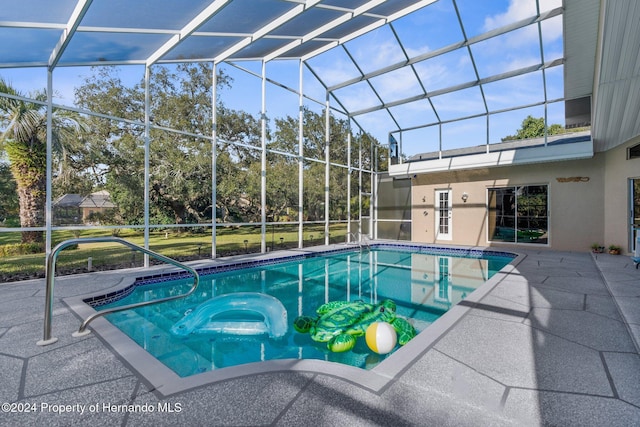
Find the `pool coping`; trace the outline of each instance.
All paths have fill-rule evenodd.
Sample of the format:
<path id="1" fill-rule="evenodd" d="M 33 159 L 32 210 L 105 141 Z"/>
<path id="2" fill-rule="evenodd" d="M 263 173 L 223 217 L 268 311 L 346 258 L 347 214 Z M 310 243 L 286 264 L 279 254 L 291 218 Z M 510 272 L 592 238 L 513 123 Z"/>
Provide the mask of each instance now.
<path id="1" fill-rule="evenodd" d="M 340 378 L 376 393 L 381 393 L 419 358 L 432 347 L 496 286 L 509 275 L 526 256 L 513 251 L 496 250 L 491 248 L 475 246 L 447 246 L 410 243 L 404 244 L 396 242 L 372 241 L 370 246 L 381 247 L 396 247 L 418 249 L 426 251 L 441 251 L 445 254 L 480 253 L 515 256 L 512 261 L 465 298 L 464 304 L 456 304 L 426 329 L 371 370 L 367 370 L 339 363 L 314 359 L 283 359 L 257 362 L 214 370 L 186 377 L 181 377 L 146 351 L 128 336 L 104 318 L 98 318 L 88 326 L 102 342 L 124 363 L 144 381 L 154 393 L 164 397 L 217 382 L 264 373 L 291 371 L 323 374 Z M 271 261 L 282 262 L 315 255 L 353 249 L 353 245 L 340 244 L 263 254 L 250 257 L 242 256 L 213 260 L 197 270 L 216 269 L 225 270 L 234 265 L 238 268 L 248 267 L 251 262 L 263 265 Z M 93 297 L 96 293 L 65 298 L 63 302 L 79 319 L 85 319 L 97 311 L 85 301 Z M 118 285 L 109 294 L 123 292 L 135 285 L 136 281 L 156 278 L 161 281 L 166 277 L 173 279 L 183 273 L 170 269 L 157 274 L 127 279 Z"/>

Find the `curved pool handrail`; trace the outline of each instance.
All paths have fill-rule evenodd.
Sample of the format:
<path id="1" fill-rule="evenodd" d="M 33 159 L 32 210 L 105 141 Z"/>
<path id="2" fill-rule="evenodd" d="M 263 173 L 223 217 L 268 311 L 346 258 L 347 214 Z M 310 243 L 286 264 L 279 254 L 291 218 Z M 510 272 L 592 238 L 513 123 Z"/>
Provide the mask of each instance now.
<path id="1" fill-rule="evenodd" d="M 76 244 L 87 243 L 100 243 L 104 242 L 115 243 L 119 243 L 132 249 L 146 254 L 154 258 L 177 267 L 185 270 L 194 276 L 194 281 L 193 285 L 188 292 L 181 294 L 154 300 L 141 302 L 99 311 L 86 318 L 82 323 L 78 331 L 73 334 L 75 336 L 81 336 L 89 333 L 86 328 L 90 322 L 97 318 L 111 313 L 187 297 L 195 292 L 199 283 L 199 275 L 196 270 L 180 262 L 120 238 L 114 237 L 95 237 L 91 238 L 79 238 L 66 240 L 55 246 L 47 258 L 46 267 L 46 283 L 45 302 L 44 325 L 44 334 L 43 339 L 37 342 L 37 345 L 43 346 L 55 343 L 58 339 L 51 336 L 51 329 L 53 305 L 53 290 L 55 278 L 55 265 L 59 252 L 68 247 Z"/>
<path id="2" fill-rule="evenodd" d="M 347 233 L 348 240 L 344 243 L 348 246 L 351 242 L 358 246 L 360 253 L 364 252 L 365 247 L 369 252 L 371 249 L 370 241 L 368 237 L 359 232 L 356 233 L 352 232 Z M 353 241 L 350 240 L 350 237 L 353 237 Z"/>

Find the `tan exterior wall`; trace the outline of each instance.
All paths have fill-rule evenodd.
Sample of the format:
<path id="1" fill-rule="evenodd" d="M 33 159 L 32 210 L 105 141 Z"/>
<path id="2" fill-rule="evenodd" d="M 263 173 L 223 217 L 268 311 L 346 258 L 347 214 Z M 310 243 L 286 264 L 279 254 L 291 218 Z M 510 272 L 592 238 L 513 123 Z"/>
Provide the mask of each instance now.
<path id="1" fill-rule="evenodd" d="M 628 142 L 604 153 L 605 164 L 604 213 L 604 233 L 606 246 L 613 244 L 620 246 L 623 253 L 630 251 L 630 236 L 629 232 L 630 218 L 630 206 L 629 179 L 634 178 L 640 178 L 640 159 L 627 159 L 628 148 L 640 143 L 640 137 L 636 137 Z"/>
<path id="2" fill-rule="evenodd" d="M 511 167 L 458 171 L 418 175 L 412 179 L 412 240 L 419 242 L 485 246 L 518 247 L 576 251 L 589 251 L 593 242 L 605 244 L 605 203 L 602 198 L 605 191 L 605 179 L 604 166 L 607 160 L 605 154 L 597 154 L 591 159 L 557 162 Z M 549 244 L 514 244 L 498 242 L 492 243 L 487 240 L 487 206 L 488 188 L 516 185 L 548 185 L 549 221 Z M 440 189 L 452 189 L 452 241 L 437 241 L 435 237 L 435 192 Z M 463 192 L 469 194 L 466 203 L 462 199 Z M 575 177 L 582 177 L 579 181 L 566 180 Z"/>

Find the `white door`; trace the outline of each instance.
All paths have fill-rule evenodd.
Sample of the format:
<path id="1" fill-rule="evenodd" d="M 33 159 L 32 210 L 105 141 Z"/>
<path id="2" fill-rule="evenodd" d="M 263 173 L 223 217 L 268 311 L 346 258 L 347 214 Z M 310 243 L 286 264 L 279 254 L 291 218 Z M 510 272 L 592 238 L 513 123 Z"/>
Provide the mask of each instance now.
<path id="1" fill-rule="evenodd" d="M 436 190 L 435 199 L 435 208 L 436 214 L 435 216 L 436 240 L 452 240 L 452 217 L 451 190 Z"/>

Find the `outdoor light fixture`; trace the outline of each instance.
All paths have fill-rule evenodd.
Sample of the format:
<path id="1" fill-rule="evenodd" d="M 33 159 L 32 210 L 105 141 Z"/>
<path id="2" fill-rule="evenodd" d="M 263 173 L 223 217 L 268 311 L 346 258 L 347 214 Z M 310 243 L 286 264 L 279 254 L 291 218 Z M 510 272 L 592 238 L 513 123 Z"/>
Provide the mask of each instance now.
<path id="1" fill-rule="evenodd" d="M 464 192 L 461 197 L 463 202 L 466 203 L 468 199 L 469 195 L 465 192 Z"/>

